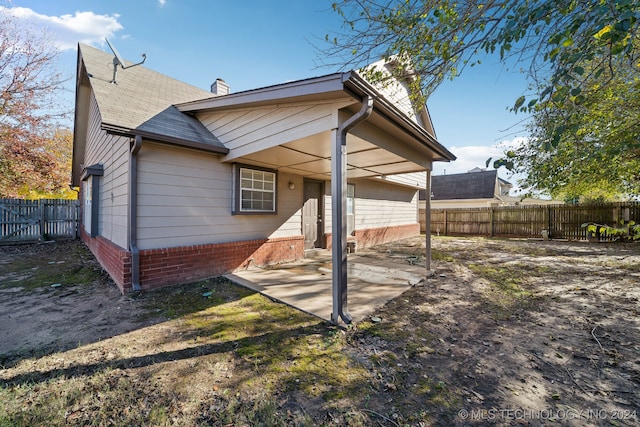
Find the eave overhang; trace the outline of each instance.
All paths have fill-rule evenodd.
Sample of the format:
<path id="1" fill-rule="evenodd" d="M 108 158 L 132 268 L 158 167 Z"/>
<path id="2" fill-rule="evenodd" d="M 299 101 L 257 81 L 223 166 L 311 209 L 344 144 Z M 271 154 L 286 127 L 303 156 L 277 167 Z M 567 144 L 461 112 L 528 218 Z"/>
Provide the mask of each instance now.
<path id="1" fill-rule="evenodd" d="M 215 97 L 175 105 L 180 112 L 195 114 L 234 109 L 293 102 L 316 102 L 349 97 L 355 101 L 351 109 L 355 113 L 360 107 L 360 101 L 368 96 L 374 99 L 373 113 L 370 121 L 392 134 L 400 131 L 404 134 L 402 140 L 412 148 L 419 151 L 429 150 L 432 154 L 434 161 L 452 161 L 457 158 L 440 143 L 425 129 L 404 114 L 399 109 L 380 94 L 374 87 L 354 71 L 342 73 L 337 73 L 309 79 Z"/>
<path id="2" fill-rule="evenodd" d="M 127 129 L 120 127 L 107 124 L 103 124 L 102 129 L 108 133 L 111 134 L 120 136 L 131 137 L 139 136 L 145 139 L 170 145 L 193 149 L 222 155 L 228 154 L 229 150 L 225 147 L 216 146 L 209 144 L 156 133 L 146 131 L 137 129 Z"/>

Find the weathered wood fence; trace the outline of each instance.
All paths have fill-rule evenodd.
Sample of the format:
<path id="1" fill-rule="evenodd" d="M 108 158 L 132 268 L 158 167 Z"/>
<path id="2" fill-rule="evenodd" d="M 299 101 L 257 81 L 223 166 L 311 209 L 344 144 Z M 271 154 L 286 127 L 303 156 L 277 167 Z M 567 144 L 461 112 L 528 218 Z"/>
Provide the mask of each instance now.
<path id="1" fill-rule="evenodd" d="M 34 200 L 9 199 L 0 199 L 0 244 L 45 240 L 57 238 L 77 238 L 78 234 L 79 204 L 77 200 L 46 199 Z"/>
<path id="2" fill-rule="evenodd" d="M 555 205 L 515 206 L 488 208 L 481 208 L 431 209 L 431 233 L 435 235 L 470 235 L 494 237 L 509 237 L 540 238 L 545 229 L 549 238 L 577 240 L 588 239 L 587 230 L 580 226 L 584 223 L 591 222 L 612 226 L 619 226 L 622 221 L 634 221 L 640 224 L 640 202 L 619 203 L 566 205 Z M 425 209 L 421 208 L 419 215 L 422 232 L 426 232 Z"/>

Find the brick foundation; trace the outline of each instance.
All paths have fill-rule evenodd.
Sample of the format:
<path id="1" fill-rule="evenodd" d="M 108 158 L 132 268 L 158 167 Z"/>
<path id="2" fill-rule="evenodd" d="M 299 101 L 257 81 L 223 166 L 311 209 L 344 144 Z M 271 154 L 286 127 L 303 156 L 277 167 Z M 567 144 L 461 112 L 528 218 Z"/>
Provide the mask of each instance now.
<path id="1" fill-rule="evenodd" d="M 210 277 L 218 276 L 239 269 L 243 269 L 252 266 L 263 266 L 301 259 L 304 255 L 304 236 L 234 242 L 159 249 L 144 250 L 140 251 L 140 282 L 143 289 L 151 289 L 181 283 L 186 283 Z"/>
<path id="2" fill-rule="evenodd" d="M 104 269 L 110 276 L 123 293 L 127 289 L 131 290 L 131 253 L 108 240 L 100 236 L 93 238 L 84 230 L 84 227 L 80 227 L 81 239 L 89 248 Z"/>
<path id="3" fill-rule="evenodd" d="M 140 284 L 143 290 L 155 289 L 166 286 L 190 282 L 220 275 L 251 266 L 263 266 L 298 260 L 304 257 L 304 236 L 289 237 L 177 247 L 143 250 L 139 252 L 140 266 Z M 82 239 L 124 294 L 132 291 L 131 262 L 131 253 L 100 237 L 91 238 L 82 230 Z"/>
<path id="4" fill-rule="evenodd" d="M 347 237 L 348 242 L 354 241 L 356 250 L 373 246 L 380 244 L 412 237 L 420 234 L 420 225 L 417 223 L 404 225 L 356 230 L 354 234 Z M 332 234 L 328 232 L 325 237 L 327 248 L 330 250 L 332 246 Z"/>

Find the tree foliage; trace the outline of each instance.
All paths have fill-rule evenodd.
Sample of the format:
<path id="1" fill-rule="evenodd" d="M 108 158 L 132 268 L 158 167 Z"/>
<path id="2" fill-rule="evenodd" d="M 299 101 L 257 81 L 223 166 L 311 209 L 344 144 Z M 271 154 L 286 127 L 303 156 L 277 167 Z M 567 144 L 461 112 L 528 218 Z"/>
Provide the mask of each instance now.
<path id="1" fill-rule="evenodd" d="M 62 90 L 63 79 L 54 69 L 58 53 L 47 34 L 24 27 L 4 9 L 0 6 L 0 197 L 22 197 L 40 194 L 52 196 L 65 193 L 69 180 L 71 152 L 71 138 L 69 130 L 59 130 L 58 121 L 64 115 L 58 112 L 55 95 Z"/>
<path id="2" fill-rule="evenodd" d="M 527 174 L 523 184 L 529 187 L 545 190 L 555 198 L 561 199 L 604 200 L 614 200 L 640 194 L 640 75 L 625 64 L 618 61 L 612 65 L 616 72 L 607 72 L 599 77 L 586 80 L 581 93 L 560 104 L 550 98 L 536 107 L 530 127 L 530 138 L 526 144 L 511 152 L 506 153 L 507 157 L 496 162 L 511 162 L 511 169 Z"/>
<path id="3" fill-rule="evenodd" d="M 530 77 L 536 80 L 545 80 L 551 74 L 550 84 L 534 99 L 519 98 L 513 106 L 517 110 L 533 107 L 538 99 L 553 97 L 557 100 L 569 94 L 580 85 L 587 76 L 579 64 L 594 61 L 593 73 L 597 76 L 609 67 L 612 58 L 622 56 L 637 65 L 639 52 L 633 42 L 638 39 L 637 22 L 640 17 L 640 4 L 631 0 L 598 0 L 592 1 L 560 0 L 552 2 L 541 0 L 474 0 L 342 0 L 333 3 L 333 8 L 344 20 L 344 32 L 325 36 L 331 46 L 323 52 L 341 64 L 358 68 L 384 57 L 389 58 L 398 55 L 412 65 L 404 71 L 420 79 L 420 87 L 428 96 L 445 78 L 458 76 L 465 67 L 480 63 L 483 54 L 499 53 L 501 59 L 512 57 L 521 62 Z"/>
<path id="4" fill-rule="evenodd" d="M 74 198 L 78 195 L 67 186 L 70 181 L 73 133 L 68 129 L 50 127 L 35 133 L 25 133 L 17 135 L 5 140 L 3 135 L 3 142 L 0 148 L 0 197 L 21 198 Z"/>
<path id="5" fill-rule="evenodd" d="M 529 79 L 531 94 L 520 96 L 510 108 L 515 112 L 533 114 L 530 143 L 517 153 L 508 153 L 494 164 L 530 174 L 527 182 L 554 193 L 587 194 L 590 186 L 599 192 L 639 194 L 633 167 L 637 171 L 637 114 L 630 119 L 624 112 L 632 110 L 637 113 L 637 80 L 640 72 L 640 37 L 638 30 L 640 3 L 632 0 L 559 0 L 551 2 L 544 0 L 341 0 L 333 4 L 333 9 L 344 18 L 343 32 L 325 37 L 331 46 L 322 52 L 339 63 L 359 67 L 382 58 L 401 57 L 394 76 L 412 80 L 418 97 L 427 96 L 445 79 L 455 77 L 468 67 L 478 64 L 487 54 L 496 54 L 503 60 L 517 63 Z"/>

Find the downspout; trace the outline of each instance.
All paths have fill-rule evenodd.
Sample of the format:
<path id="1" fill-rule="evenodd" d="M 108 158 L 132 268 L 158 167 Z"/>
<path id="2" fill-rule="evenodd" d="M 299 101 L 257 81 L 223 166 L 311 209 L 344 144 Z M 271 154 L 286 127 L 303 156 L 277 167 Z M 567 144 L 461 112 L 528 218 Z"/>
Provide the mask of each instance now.
<path id="1" fill-rule="evenodd" d="M 131 263 L 132 287 L 135 292 L 141 291 L 140 280 L 140 269 L 139 250 L 137 246 L 137 155 L 141 148 L 142 144 L 142 137 L 135 136 L 131 149 L 129 188 L 129 220 L 130 240 L 129 244 L 132 258 Z"/>
<path id="2" fill-rule="evenodd" d="M 346 200 L 344 196 L 347 188 L 346 175 L 347 168 L 346 155 L 346 136 L 349 131 L 360 123 L 368 119 L 373 109 L 373 98 L 367 94 L 360 111 L 339 125 L 332 141 L 333 145 L 331 160 L 332 164 L 331 186 L 332 196 L 332 271 L 333 309 L 331 319 L 334 324 L 338 324 L 340 318 L 347 324 L 352 323 L 352 317 L 348 311 L 347 304 L 347 245 L 346 236 L 347 232 L 346 221 Z"/>

